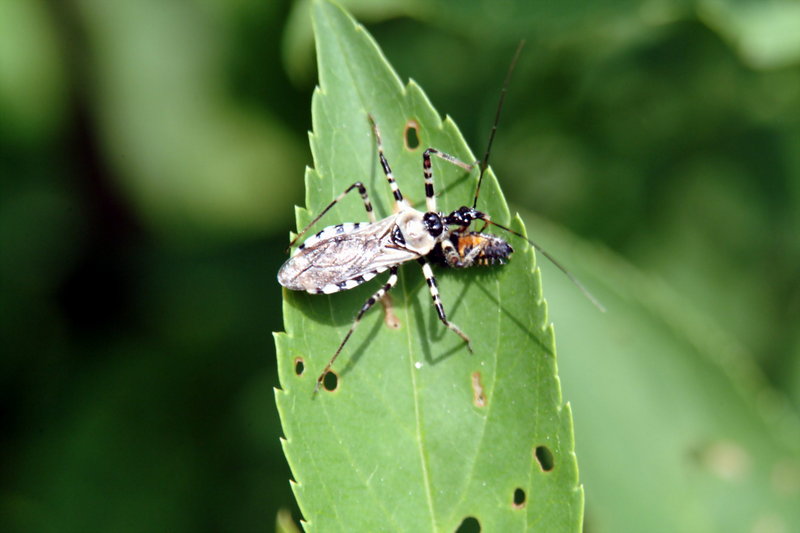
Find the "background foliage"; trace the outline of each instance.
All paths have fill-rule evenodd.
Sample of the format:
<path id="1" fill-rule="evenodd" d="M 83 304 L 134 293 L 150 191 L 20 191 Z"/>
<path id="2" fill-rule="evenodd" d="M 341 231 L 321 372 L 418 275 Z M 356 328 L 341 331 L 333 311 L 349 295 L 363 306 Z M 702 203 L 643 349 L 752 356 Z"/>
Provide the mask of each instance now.
<path id="1" fill-rule="evenodd" d="M 276 381 L 271 330 L 281 330 L 279 289 L 274 279 L 301 192 L 314 79 L 312 49 L 304 3 L 206 0 L 186 3 L 8 0 L 0 2 L 0 385 L 2 397 L 0 516 L 4 530 L 270 530 L 279 507 L 293 507 L 272 392 Z M 528 230 L 590 283 L 610 307 L 607 319 L 574 311 L 578 297 L 555 273 L 545 272 L 544 288 L 556 325 L 564 398 L 572 401 L 581 478 L 586 486 L 587 526 L 593 531 L 633 531 L 648 516 L 706 531 L 792 531 L 798 522 L 789 505 L 800 498 L 796 416 L 800 401 L 800 55 L 798 5 L 788 0 L 672 0 L 584 2 L 426 2 L 347 2 L 375 36 L 399 74 L 417 79 L 438 109 L 453 116 L 477 152 L 484 145 L 504 71 L 520 36 L 529 40 L 510 92 L 492 161 L 508 198 L 597 244 L 587 249 L 541 223 Z M 733 507 L 742 518 L 731 525 L 714 519 Z M 674 494 L 690 494 L 704 505 L 684 507 Z"/>

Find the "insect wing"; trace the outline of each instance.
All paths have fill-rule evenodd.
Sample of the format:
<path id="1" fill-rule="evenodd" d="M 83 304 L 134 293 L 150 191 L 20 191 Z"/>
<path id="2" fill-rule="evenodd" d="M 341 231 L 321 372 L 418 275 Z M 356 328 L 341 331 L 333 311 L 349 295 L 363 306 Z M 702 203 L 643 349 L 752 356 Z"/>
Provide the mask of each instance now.
<path id="1" fill-rule="evenodd" d="M 304 290 L 310 293 L 323 293 L 328 294 L 353 288 L 369 280 L 390 267 L 418 257 L 416 253 L 394 246 L 390 235 L 396 219 L 392 216 L 372 224 L 362 224 L 355 230 L 338 234 L 331 230 L 334 226 L 324 229 L 319 235 L 335 233 L 331 236 L 314 241 L 300 250 L 283 265 L 278 274 L 278 281 L 284 286 L 292 290 Z"/>

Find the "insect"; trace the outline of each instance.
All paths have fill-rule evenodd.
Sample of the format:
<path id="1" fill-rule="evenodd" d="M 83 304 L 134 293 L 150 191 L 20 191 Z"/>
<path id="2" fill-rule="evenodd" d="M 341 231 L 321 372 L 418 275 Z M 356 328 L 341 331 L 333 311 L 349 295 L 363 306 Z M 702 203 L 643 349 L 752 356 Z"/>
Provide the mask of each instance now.
<path id="1" fill-rule="evenodd" d="M 501 237 L 483 232 L 490 224 L 527 241 L 555 264 L 597 305 L 596 301 L 571 274 L 537 245 L 519 233 L 492 221 L 489 215 L 476 209 L 478 197 L 509 79 L 522 47 L 522 42 L 514 58 L 503 88 L 486 154 L 480 165 L 480 174 L 472 207 L 463 206 L 449 213 L 438 211 L 434 185 L 431 155 L 470 171 L 475 167 L 433 147 L 423 151 L 423 167 L 426 211 L 416 210 L 403 196 L 384 153 L 380 130 L 373 117 L 369 116 L 377 146 L 379 161 L 394 198 L 394 214 L 377 221 L 365 186 L 359 181 L 352 184 L 321 211 L 289 244 L 290 249 L 335 205 L 351 192 L 357 190 L 361 196 L 369 223 L 342 223 L 324 228 L 300 244 L 278 272 L 278 282 L 289 290 L 301 290 L 314 294 L 330 294 L 354 288 L 388 270 L 389 276 L 385 284 L 367 299 L 358 312 L 351 326 L 316 381 L 316 392 L 366 312 L 385 297 L 398 281 L 398 267 L 403 263 L 415 260 L 420 264 L 440 321 L 463 340 L 468 349 L 472 351 L 470 339 L 458 326 L 449 321 L 440 297 L 431 262 L 454 268 L 460 268 L 506 262 L 514 249 Z M 469 231 L 474 221 L 483 221 L 481 231 Z"/>
<path id="2" fill-rule="evenodd" d="M 459 336 L 472 351 L 470 339 L 459 327 L 449 321 L 439 295 L 436 279 L 426 257 L 437 247 L 441 247 L 446 258 L 454 258 L 459 254 L 450 239 L 452 227 L 465 228 L 475 219 L 488 220 L 488 216 L 480 211 L 464 207 L 449 214 L 437 211 L 431 160 L 431 156 L 435 155 L 466 170 L 472 169 L 472 165 L 466 164 L 455 157 L 432 148 L 426 149 L 423 154 L 423 162 L 426 204 L 426 212 L 415 209 L 404 197 L 394 178 L 391 168 L 384 154 L 380 131 L 374 120 L 370 117 L 377 145 L 379 160 L 394 197 L 395 213 L 381 220 L 376 219 L 366 188 L 361 182 L 355 182 L 336 198 L 295 238 L 290 247 L 335 205 L 354 189 L 361 195 L 369 223 L 343 223 L 325 228 L 298 246 L 291 258 L 282 266 L 278 274 L 279 283 L 290 290 L 304 290 L 313 294 L 329 294 L 353 288 L 388 270 L 390 274 L 385 284 L 363 304 L 350 328 L 318 379 L 316 391 L 365 313 L 396 285 L 398 265 L 416 259 L 420 264 L 439 318 L 443 324 Z"/>
<path id="3" fill-rule="evenodd" d="M 505 264 L 514 250 L 511 245 L 499 236 L 475 231 L 463 232 L 453 231 L 448 238 L 451 243 L 447 247 L 452 246 L 456 253 L 447 257 L 443 251 L 443 247 L 437 247 L 428 255 L 428 259 L 433 263 L 438 265 L 455 268 L 468 268 L 475 265 L 482 266 L 488 266 L 498 264 Z"/>

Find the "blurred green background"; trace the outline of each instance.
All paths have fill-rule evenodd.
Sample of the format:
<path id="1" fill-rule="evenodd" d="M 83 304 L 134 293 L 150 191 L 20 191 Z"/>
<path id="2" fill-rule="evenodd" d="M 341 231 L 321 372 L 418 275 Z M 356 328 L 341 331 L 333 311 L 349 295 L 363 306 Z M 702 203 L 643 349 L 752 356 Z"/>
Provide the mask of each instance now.
<path id="1" fill-rule="evenodd" d="M 294 509 L 272 393 L 277 383 L 271 331 L 281 329 L 280 291 L 275 278 L 293 222 L 293 204 L 302 203 L 303 166 L 312 163 L 306 141 L 315 76 L 306 2 L 235 0 L 107 2 L 103 0 L 0 0 L 0 343 L 3 348 L 0 394 L 0 529 L 7 531 L 270 531 L 279 508 Z M 520 37 L 528 41 L 511 86 L 491 161 L 513 206 L 543 215 L 590 241 L 601 243 L 670 287 L 740 345 L 795 414 L 800 401 L 800 6 L 791 0 L 511 1 L 345 1 L 370 30 L 402 77 L 416 78 L 439 110 L 454 117 L 477 154 L 485 144 L 506 69 Z M 579 405 L 575 405 L 579 464 L 582 437 Z M 591 521 L 592 492 L 587 488 L 587 512 Z"/>

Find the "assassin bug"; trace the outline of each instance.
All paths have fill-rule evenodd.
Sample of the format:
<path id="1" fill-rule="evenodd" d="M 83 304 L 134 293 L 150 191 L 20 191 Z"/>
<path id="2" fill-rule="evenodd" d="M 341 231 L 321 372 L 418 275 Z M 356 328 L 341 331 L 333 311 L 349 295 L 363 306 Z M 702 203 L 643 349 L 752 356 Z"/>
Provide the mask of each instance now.
<path id="1" fill-rule="evenodd" d="M 517 49 L 502 90 L 495 120 L 484 159 L 480 163 L 480 174 L 472 207 L 464 206 L 449 213 L 437 211 L 431 160 L 432 154 L 469 172 L 473 166 L 434 148 L 427 148 L 423 153 L 423 166 L 426 206 L 425 212 L 413 208 L 400 191 L 384 153 L 380 130 L 373 117 L 369 116 L 376 142 L 379 160 L 394 199 L 395 213 L 377 221 L 365 186 L 359 181 L 352 184 L 319 213 L 290 243 L 289 249 L 337 203 L 355 189 L 359 192 L 369 219 L 368 223 L 344 223 L 326 227 L 300 244 L 278 272 L 278 282 L 290 290 L 303 290 L 313 294 L 329 294 L 354 288 L 388 270 L 390 274 L 385 284 L 367 299 L 358 312 L 351 326 L 317 380 L 315 393 L 366 312 L 385 297 L 397 282 L 398 265 L 416 259 L 420 264 L 439 318 L 443 324 L 459 336 L 472 352 L 470 339 L 459 327 L 449 321 L 439 295 L 436 279 L 430 265 L 431 261 L 455 268 L 464 268 L 497 262 L 503 264 L 514 250 L 500 237 L 483 232 L 488 225 L 493 225 L 527 241 L 555 264 L 600 308 L 598 303 L 570 273 L 537 245 L 522 235 L 491 220 L 489 215 L 476 209 L 479 192 L 510 77 L 524 42 Z M 481 231 L 468 231 L 473 221 L 483 221 Z"/>
<path id="2" fill-rule="evenodd" d="M 426 206 L 426 212 L 414 209 L 400 191 L 384 153 L 379 127 L 370 116 L 382 168 L 393 194 L 396 213 L 381 220 L 376 219 L 366 188 L 361 182 L 355 182 L 329 204 L 290 244 L 290 248 L 320 219 L 349 192 L 357 189 L 361 196 L 369 219 L 369 223 L 345 223 L 325 228 L 298 246 L 291 258 L 282 266 L 278 274 L 278 283 L 291 290 L 304 290 L 313 294 L 329 294 L 353 288 L 389 269 L 390 275 L 386 283 L 363 304 L 349 330 L 317 380 L 316 391 L 365 313 L 391 290 L 397 282 L 398 265 L 416 259 L 421 265 L 439 319 L 462 339 L 472 351 L 469 337 L 448 319 L 439 296 L 436 280 L 426 256 L 437 246 L 441 246 L 446 257 L 453 257 L 457 252 L 448 238 L 452 231 L 449 226 L 467 227 L 475 219 L 489 219 L 486 215 L 476 210 L 464 207 L 449 214 L 437 211 L 430 156 L 435 155 L 468 171 L 473 167 L 450 155 L 432 148 L 426 149 L 423 154 Z"/>

